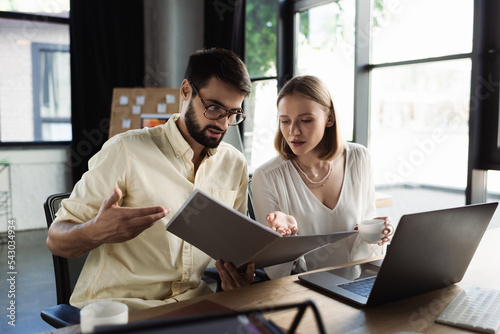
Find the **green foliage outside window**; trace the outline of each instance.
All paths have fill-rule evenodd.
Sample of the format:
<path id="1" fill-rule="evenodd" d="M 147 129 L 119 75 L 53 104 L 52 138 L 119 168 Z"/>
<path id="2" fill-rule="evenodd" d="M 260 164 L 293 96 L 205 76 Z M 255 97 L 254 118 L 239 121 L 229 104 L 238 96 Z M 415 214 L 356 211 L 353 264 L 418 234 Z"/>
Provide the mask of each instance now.
<path id="1" fill-rule="evenodd" d="M 278 4 L 276 0 L 247 0 L 246 9 L 246 62 L 249 73 L 251 77 L 276 76 L 276 61 L 277 39 L 277 26 Z"/>

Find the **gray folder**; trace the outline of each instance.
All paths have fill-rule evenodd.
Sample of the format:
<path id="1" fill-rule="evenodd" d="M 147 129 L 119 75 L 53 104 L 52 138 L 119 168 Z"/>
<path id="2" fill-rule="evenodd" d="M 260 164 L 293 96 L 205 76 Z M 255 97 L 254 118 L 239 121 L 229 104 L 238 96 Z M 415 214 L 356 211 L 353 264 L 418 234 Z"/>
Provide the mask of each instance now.
<path id="1" fill-rule="evenodd" d="M 304 254 L 315 249 L 357 233 L 357 231 L 350 231 L 327 234 L 284 236 L 261 223 L 257 222 L 199 190 L 196 188 L 166 226 L 166 230 L 198 248 L 214 259 L 221 259 L 232 264 L 239 269 L 251 262 L 255 262 L 256 268 L 262 268 L 295 260 Z"/>

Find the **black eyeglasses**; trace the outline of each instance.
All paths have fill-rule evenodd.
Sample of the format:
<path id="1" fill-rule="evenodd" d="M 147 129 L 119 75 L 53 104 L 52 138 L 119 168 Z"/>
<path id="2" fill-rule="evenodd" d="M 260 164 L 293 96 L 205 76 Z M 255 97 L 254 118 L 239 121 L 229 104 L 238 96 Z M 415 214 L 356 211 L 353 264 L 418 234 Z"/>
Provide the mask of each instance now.
<path id="1" fill-rule="evenodd" d="M 245 120 L 246 116 L 241 108 L 235 109 L 230 110 L 216 104 L 208 105 L 206 103 L 192 82 L 190 84 L 199 97 L 205 109 L 204 114 L 205 117 L 210 120 L 218 120 L 228 116 L 231 127 L 232 126 L 239 124 Z"/>

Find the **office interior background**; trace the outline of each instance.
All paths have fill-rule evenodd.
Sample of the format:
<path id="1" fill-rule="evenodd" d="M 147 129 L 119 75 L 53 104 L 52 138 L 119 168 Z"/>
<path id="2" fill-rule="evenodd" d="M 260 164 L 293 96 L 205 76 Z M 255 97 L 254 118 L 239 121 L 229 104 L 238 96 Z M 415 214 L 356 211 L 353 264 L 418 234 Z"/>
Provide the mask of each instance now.
<path id="1" fill-rule="evenodd" d="M 112 92 L 114 87 L 180 87 L 189 54 L 202 47 L 223 47 L 237 52 L 246 63 L 253 83 L 252 94 L 243 104 L 247 118 L 239 129 L 250 172 L 276 155 L 272 145 L 277 124 L 275 100 L 279 89 L 294 75 L 313 74 L 325 81 L 331 91 L 344 139 L 366 145 L 372 153 L 376 190 L 392 197 L 392 205 L 379 210 L 379 215 L 390 215 L 396 222 L 402 214 L 500 199 L 500 136 L 499 127 L 500 27 L 496 22 L 500 7 L 496 1 L 480 0 L 164 0 L 71 0 L 0 0 L 0 233 L 6 234 L 9 221 L 15 221 L 16 231 L 47 230 L 42 204 L 49 194 L 69 191 L 87 168 L 87 162 L 100 148 L 108 136 Z"/>
<path id="2" fill-rule="evenodd" d="M 396 220 L 401 213 L 437 208 L 449 204 L 438 199 L 452 193 L 457 205 L 499 199 L 500 193 L 498 109 L 498 28 L 493 21 L 494 5 L 487 1 L 417 0 L 263 1 L 207 0 L 171 1 L 151 0 L 137 1 L 71 2 L 62 0 L 22 1 L 1 1 L 0 30 L 0 149 L 2 200 L 10 203 L 4 211 L 0 232 L 5 232 L 9 216 L 15 219 L 19 231 L 46 227 L 40 204 L 47 195 L 70 190 L 86 169 L 88 160 L 108 137 L 111 99 L 113 87 L 179 87 L 189 54 L 202 47 L 224 47 L 236 51 L 246 62 L 253 82 L 253 92 L 243 105 L 248 118 L 239 129 L 250 172 L 276 155 L 272 144 L 277 125 L 275 102 L 278 90 L 292 75 L 313 74 L 325 81 L 331 90 L 344 138 L 368 146 L 372 154 L 377 190 L 393 197 L 392 215 Z M 398 199 L 421 193 L 437 195 L 436 200 L 397 208 Z M 421 202 L 426 202 L 427 195 L 421 195 Z"/>

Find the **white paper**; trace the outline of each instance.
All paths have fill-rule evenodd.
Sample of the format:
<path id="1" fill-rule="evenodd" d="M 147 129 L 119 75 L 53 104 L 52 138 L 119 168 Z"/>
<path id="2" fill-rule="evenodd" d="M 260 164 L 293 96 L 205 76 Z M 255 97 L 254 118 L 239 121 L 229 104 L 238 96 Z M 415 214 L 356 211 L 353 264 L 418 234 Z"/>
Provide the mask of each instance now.
<path id="1" fill-rule="evenodd" d="M 157 112 L 160 113 L 166 113 L 167 109 L 167 105 L 162 103 L 159 103 L 157 106 Z"/>
<path id="2" fill-rule="evenodd" d="M 122 105 L 128 105 L 128 96 L 124 95 L 122 96 L 120 96 L 119 100 L 119 104 Z"/>
<path id="3" fill-rule="evenodd" d="M 142 96 L 137 96 L 136 99 L 136 104 L 139 105 L 144 105 L 145 103 L 145 96 L 141 95 Z"/>
<path id="4" fill-rule="evenodd" d="M 175 103 L 175 95 L 173 94 L 167 94 L 166 97 L 166 102 L 167 104 L 171 104 Z"/>
<path id="5" fill-rule="evenodd" d="M 140 114 L 141 112 L 141 106 L 139 105 L 134 105 L 132 108 L 132 114 Z"/>
<path id="6" fill-rule="evenodd" d="M 125 129 L 130 129 L 131 127 L 131 120 L 129 119 L 123 119 L 122 122 L 122 128 Z"/>

